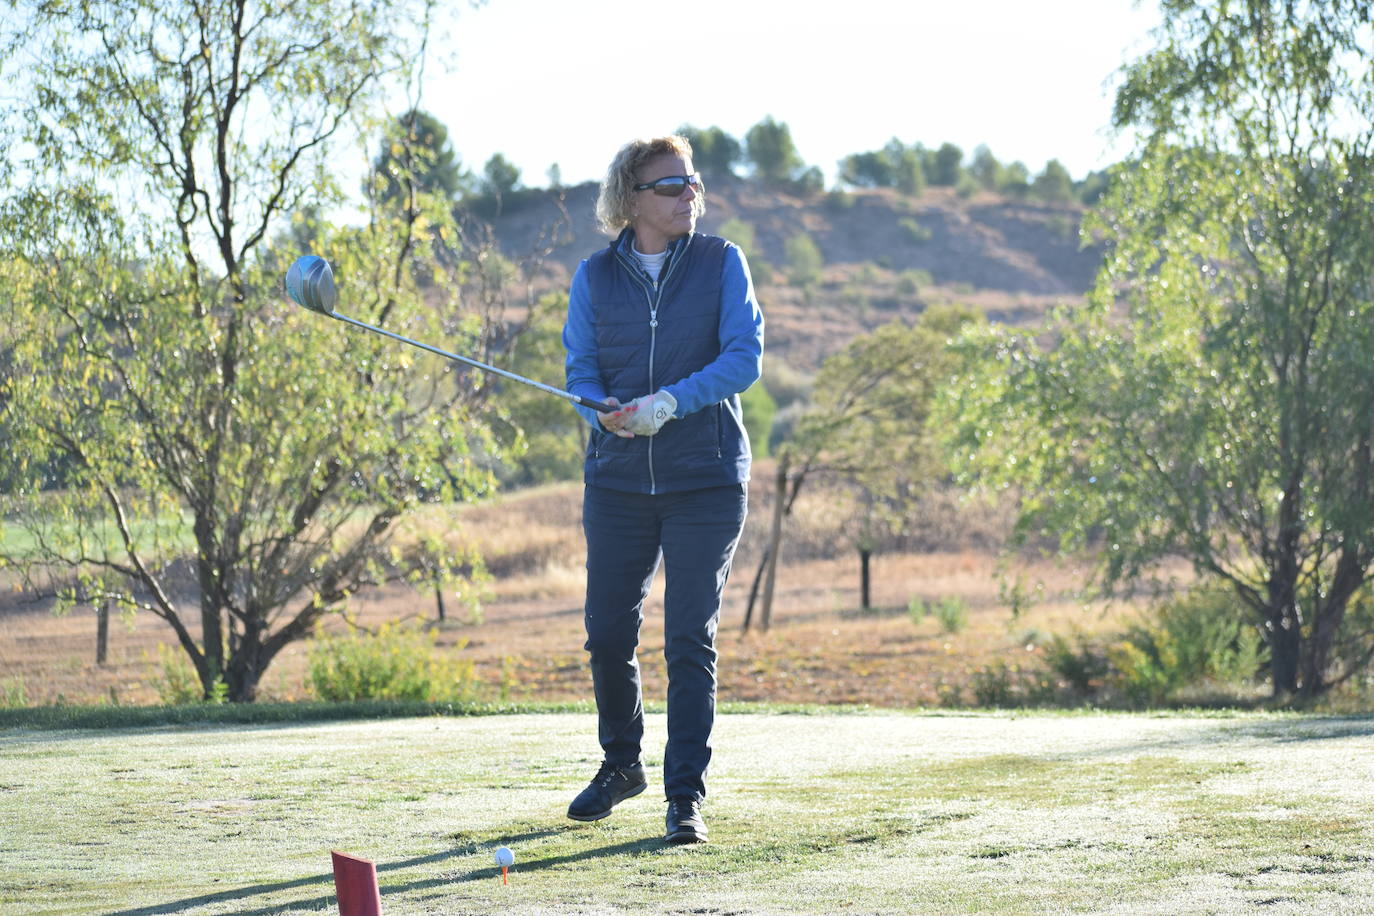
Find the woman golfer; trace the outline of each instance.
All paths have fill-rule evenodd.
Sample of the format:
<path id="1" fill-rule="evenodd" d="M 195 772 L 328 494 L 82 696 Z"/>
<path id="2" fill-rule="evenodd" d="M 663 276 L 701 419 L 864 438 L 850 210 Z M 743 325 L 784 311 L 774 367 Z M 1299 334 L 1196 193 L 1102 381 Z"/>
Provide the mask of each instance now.
<path id="1" fill-rule="evenodd" d="M 641 753 L 643 712 L 637 650 L 644 601 L 661 558 L 665 569 L 665 650 L 668 678 L 668 737 L 663 766 L 667 808 L 666 839 L 671 842 L 705 841 L 708 833 L 701 813 L 715 707 L 717 654 L 714 646 L 722 594 L 746 514 L 746 490 L 751 458 L 738 395 L 761 377 L 763 321 L 745 259 L 738 247 L 720 238 L 694 233 L 704 206 L 704 188 L 693 168 L 691 147 L 683 137 L 671 136 L 628 143 L 616 154 L 599 193 L 597 218 L 616 240 L 581 263 L 572 282 L 564 338 L 568 391 L 624 407 L 611 415 L 580 408 L 592 426 L 585 460 L 584 527 L 588 550 L 585 622 L 604 763 L 569 808 L 568 817 L 586 822 L 606 817 L 617 803 L 646 789 Z"/>

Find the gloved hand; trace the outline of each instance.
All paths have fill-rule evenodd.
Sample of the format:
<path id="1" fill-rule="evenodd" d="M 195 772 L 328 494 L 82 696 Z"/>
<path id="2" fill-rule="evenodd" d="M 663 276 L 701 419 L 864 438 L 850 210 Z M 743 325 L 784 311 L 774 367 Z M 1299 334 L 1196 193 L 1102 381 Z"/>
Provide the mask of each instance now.
<path id="1" fill-rule="evenodd" d="M 672 418 L 677 405 L 677 400 L 663 389 L 658 392 L 638 398 L 631 403 L 635 410 L 630 414 L 624 428 L 636 435 L 653 436 Z"/>

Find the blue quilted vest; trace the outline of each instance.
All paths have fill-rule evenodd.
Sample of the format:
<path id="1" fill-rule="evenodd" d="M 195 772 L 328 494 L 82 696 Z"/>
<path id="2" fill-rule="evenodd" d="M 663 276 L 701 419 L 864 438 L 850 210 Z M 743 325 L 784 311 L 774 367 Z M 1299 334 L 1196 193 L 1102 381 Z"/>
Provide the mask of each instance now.
<path id="1" fill-rule="evenodd" d="M 720 353 L 718 327 L 725 240 L 692 233 L 673 243 L 656 290 L 628 249 L 627 233 L 586 260 L 601 377 L 607 394 L 626 402 L 680 380 L 708 366 Z M 748 479 L 751 457 L 738 394 L 686 416 L 671 420 L 653 437 L 620 438 L 598 427 L 592 430 L 584 464 L 585 483 L 622 491 L 657 494 L 742 483 Z"/>

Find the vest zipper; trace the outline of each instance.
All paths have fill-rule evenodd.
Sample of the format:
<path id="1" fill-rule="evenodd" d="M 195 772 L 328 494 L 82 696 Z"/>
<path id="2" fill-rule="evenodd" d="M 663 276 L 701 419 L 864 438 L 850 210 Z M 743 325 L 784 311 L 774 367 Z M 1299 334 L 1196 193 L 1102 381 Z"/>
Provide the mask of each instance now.
<path id="1" fill-rule="evenodd" d="M 645 273 L 638 263 L 631 264 L 617 250 L 617 255 L 629 270 L 631 277 L 639 283 L 644 290 L 649 308 L 650 345 L 649 356 L 649 394 L 654 393 L 654 363 L 656 344 L 657 313 L 661 300 L 661 292 L 672 275 L 677 263 L 680 258 L 670 254 L 666 273 L 661 282 L 655 279 L 645 283 Z M 650 437 L 648 447 L 648 468 L 650 483 L 650 495 L 656 495 L 656 478 L 653 462 L 653 451 L 654 439 Z"/>
<path id="2" fill-rule="evenodd" d="M 654 379 L 654 362 L 656 345 L 657 312 L 660 299 L 660 284 L 656 279 L 653 283 L 653 293 L 650 308 L 650 331 L 651 335 L 649 355 L 649 394 L 655 392 Z M 650 495 L 656 495 L 656 478 L 653 461 L 654 438 L 650 437 L 648 445 L 648 468 L 650 480 Z"/>

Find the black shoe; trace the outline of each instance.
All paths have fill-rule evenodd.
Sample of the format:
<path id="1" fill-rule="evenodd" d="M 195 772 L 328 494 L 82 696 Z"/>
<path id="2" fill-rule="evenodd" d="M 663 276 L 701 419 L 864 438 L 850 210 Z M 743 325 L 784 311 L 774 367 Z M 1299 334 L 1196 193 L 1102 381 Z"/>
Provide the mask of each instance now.
<path id="1" fill-rule="evenodd" d="M 567 815 L 571 819 L 579 821 L 595 821 L 608 816 L 615 805 L 644 791 L 647 785 L 641 764 L 621 766 L 603 762 L 596 775 L 589 784 L 570 804 Z"/>
<path id="2" fill-rule="evenodd" d="M 670 799 L 667 807 L 665 840 L 670 843 L 707 842 L 707 828 L 700 811 L 700 804 L 696 799 L 684 796 Z"/>

